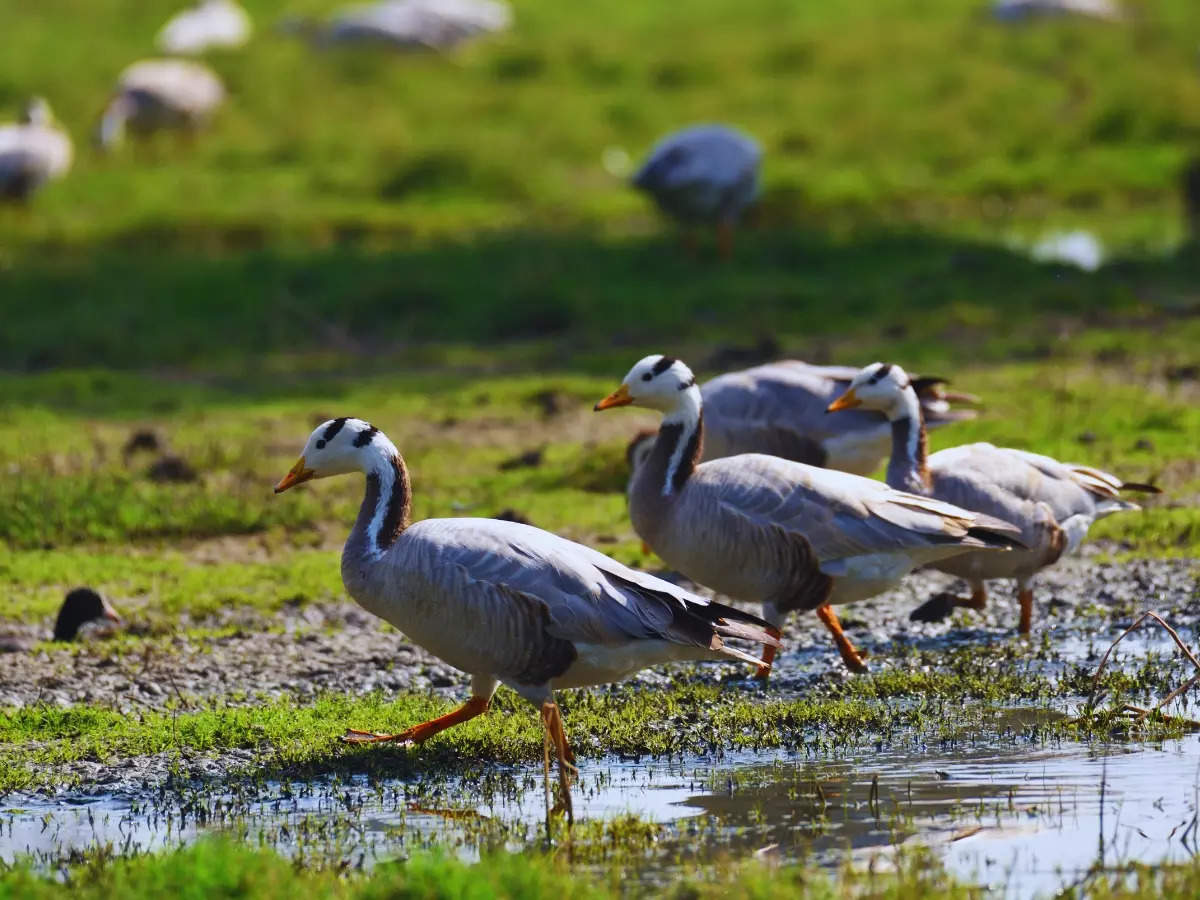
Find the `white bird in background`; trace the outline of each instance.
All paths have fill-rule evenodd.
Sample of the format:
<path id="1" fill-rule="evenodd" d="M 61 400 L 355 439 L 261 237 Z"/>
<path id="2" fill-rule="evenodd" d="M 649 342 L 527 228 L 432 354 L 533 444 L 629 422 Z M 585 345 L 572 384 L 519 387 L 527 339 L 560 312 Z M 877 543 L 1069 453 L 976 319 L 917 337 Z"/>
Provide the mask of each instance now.
<path id="1" fill-rule="evenodd" d="M 311 434 L 297 463 L 275 488 L 276 494 L 311 479 L 360 471 L 366 475 L 366 494 L 342 556 L 342 577 L 349 594 L 366 609 L 391 623 L 411 640 L 472 677 L 471 697 L 460 709 L 393 735 L 349 730 L 345 739 L 351 742 L 421 742 L 444 729 L 484 713 L 501 682 L 541 709 L 547 736 L 557 751 L 564 804 L 570 806 L 566 772 L 572 759 L 553 691 L 620 680 L 643 668 L 676 660 L 735 659 L 755 663 L 755 657 L 725 644 L 726 637 L 776 647 L 765 622 L 749 614 L 707 600 L 647 574 L 635 571 L 592 549 L 529 525 L 484 518 L 445 518 L 410 523 L 411 491 L 405 462 L 388 437 L 366 421 L 345 417 L 325 422 Z"/>
<path id="2" fill-rule="evenodd" d="M 1095 521 L 1115 512 L 1140 508 L 1117 495 L 1124 490 L 1159 493 L 1154 486 L 1125 482 L 1103 471 L 1012 448 L 1000 448 L 984 442 L 945 449 L 927 457 L 927 441 L 920 403 L 905 370 L 893 364 L 875 363 L 863 369 L 845 393 L 829 405 L 829 411 L 867 409 L 885 413 L 891 425 L 893 441 L 886 482 L 894 488 L 927 496 L 1019 526 L 1024 547 L 1004 554 L 974 552 L 932 562 L 934 568 L 966 579 L 973 589 L 969 599 L 941 593 L 911 614 L 918 621 L 936 621 L 948 615 L 955 606 L 983 611 L 987 599 L 985 579 L 1012 578 L 1018 582 L 1020 610 L 1019 633 L 1030 632 L 1033 601 L 1032 582 L 1036 573 L 1078 547 Z"/>
<path id="3" fill-rule="evenodd" d="M 191 133 L 204 127 L 225 100 L 225 89 L 219 77 L 207 67 L 195 62 L 171 59 L 156 59 L 137 62 L 127 68 L 120 76 L 114 93 L 101 118 L 97 138 L 101 148 L 110 149 L 119 143 L 127 131 L 144 136 L 160 130 L 173 129 Z"/>
<path id="4" fill-rule="evenodd" d="M 1004 22 L 1022 22 L 1040 16 L 1075 15 L 1110 21 L 1120 21 L 1125 17 L 1121 6 L 1113 0 L 994 0 L 991 13 L 996 20 Z"/>
<path id="5" fill-rule="evenodd" d="M 252 31 L 251 21 L 246 11 L 233 0 L 199 0 L 194 5 L 176 14 L 161 29 L 157 38 L 157 47 L 166 54 L 199 54 L 213 48 L 232 48 L 244 45 L 250 38 Z"/>
<path id="6" fill-rule="evenodd" d="M 63 177 L 69 171 L 73 156 L 71 140 L 64 131 L 55 126 L 49 105 L 44 99 L 38 97 L 29 100 L 18 122 L 0 125 L 0 199 L 24 202 L 47 181 Z"/>
<path id="7" fill-rule="evenodd" d="M 292 30 L 311 31 L 317 46 L 345 44 L 375 44 L 401 50 L 418 49 L 448 49 L 476 35 L 502 31 L 510 26 L 512 19 L 511 7 L 499 0 L 381 0 L 375 3 L 347 7 L 337 12 L 329 22 L 317 25 L 292 24 Z"/>
<path id="8" fill-rule="evenodd" d="M 632 180 L 634 186 L 652 196 L 663 211 L 687 226 L 699 224 L 716 226 L 720 254 L 727 258 L 732 252 L 733 229 L 744 211 L 756 199 L 762 153 L 758 143 L 748 136 L 727 126 L 714 124 L 693 126 L 667 136 L 657 144 Z"/>

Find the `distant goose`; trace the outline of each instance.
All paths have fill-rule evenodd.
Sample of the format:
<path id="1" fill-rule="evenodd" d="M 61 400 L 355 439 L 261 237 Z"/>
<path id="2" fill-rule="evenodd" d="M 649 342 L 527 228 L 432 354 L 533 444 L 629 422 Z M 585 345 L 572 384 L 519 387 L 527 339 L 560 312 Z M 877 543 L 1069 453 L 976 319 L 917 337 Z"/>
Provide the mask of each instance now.
<path id="1" fill-rule="evenodd" d="M 290 22 L 285 27 L 290 30 L 311 32 L 317 45 L 376 44 L 401 50 L 414 49 L 449 49 L 472 37 L 486 33 L 503 31 L 510 26 L 512 18 L 511 7 L 498 0 L 382 0 L 378 2 L 348 7 L 341 10 L 327 23 Z"/>
<path id="2" fill-rule="evenodd" d="M 205 126 L 225 99 L 225 90 L 218 76 L 205 66 L 195 62 L 171 59 L 143 60 L 130 66 L 120 76 L 113 96 L 103 114 L 97 136 L 100 146 L 107 149 L 118 144 L 127 131 L 146 136 L 158 130 L 172 129 L 193 132 Z"/>
<path id="3" fill-rule="evenodd" d="M 969 599 L 941 594 L 912 613 L 915 620 L 935 621 L 948 615 L 954 606 L 982 610 L 987 600 L 985 579 L 1016 578 L 1020 608 L 1019 633 L 1030 633 L 1033 601 L 1032 581 L 1037 572 L 1078 547 L 1094 521 L 1117 511 L 1139 509 L 1137 505 L 1120 499 L 1117 492 L 1129 490 L 1159 493 L 1156 487 L 1125 482 L 1106 472 L 1015 449 L 977 443 L 946 449 L 927 457 L 926 433 L 917 396 L 905 371 L 897 365 L 875 363 L 861 370 L 845 393 L 830 405 L 830 411 L 860 408 L 884 412 L 891 424 L 893 446 L 887 472 L 888 485 L 952 503 L 1008 522 L 1019 528 L 1025 548 L 1007 554 L 969 553 L 933 562 L 935 568 L 966 579 L 973 589 Z"/>
<path id="4" fill-rule="evenodd" d="M 848 388 L 859 368 L 813 365 L 794 360 L 784 360 L 721 375 L 701 385 L 705 427 L 702 461 L 745 453 L 763 453 L 812 465 L 865 475 L 873 473 L 887 456 L 891 443 L 891 430 L 885 415 L 868 410 L 829 417 L 825 408 Z M 950 409 L 950 401 L 977 401 L 969 395 L 944 391 L 942 378 L 916 378 L 914 382 L 929 428 L 975 417 L 974 410 Z M 656 432 L 643 432 L 632 440 L 627 454 L 635 470 L 651 453 Z"/>
<path id="5" fill-rule="evenodd" d="M 687 226 L 699 224 L 716 226 L 720 253 L 727 258 L 732 252 L 733 229 L 744 211 L 756 199 L 762 153 L 758 143 L 748 136 L 727 126 L 714 124 L 693 126 L 667 136 L 657 144 L 632 180 L 634 186 L 651 195 L 663 211 Z"/>
<path id="6" fill-rule="evenodd" d="M 405 461 L 386 436 L 363 420 L 344 417 L 325 422 L 311 434 L 298 461 L 274 489 L 278 493 L 311 479 L 360 471 L 366 475 L 366 495 L 342 556 L 342 577 L 349 594 L 365 608 L 394 625 L 411 640 L 472 677 L 471 697 L 459 710 L 392 735 L 348 730 L 349 742 L 420 742 L 449 727 L 484 713 L 499 682 L 541 708 L 542 721 L 557 753 L 565 802 L 569 805 L 566 772 L 572 757 L 552 691 L 620 680 L 643 668 L 672 661 L 731 658 L 756 663 L 755 657 L 725 644 L 726 637 L 773 646 L 778 642 L 766 633 L 767 624 L 756 617 L 707 600 L 621 564 L 589 548 L 528 525 L 482 518 L 431 519 L 410 523 L 411 493 Z"/>
<path id="7" fill-rule="evenodd" d="M 877 481 L 762 454 L 744 454 L 701 462 L 703 434 L 702 395 L 689 368 L 682 361 L 652 354 L 633 366 L 618 390 L 595 405 L 596 411 L 635 403 L 664 413 L 651 456 L 636 472 L 628 499 L 634 529 L 664 561 L 691 579 L 738 600 L 762 602 L 765 619 L 778 628 L 788 611 L 814 609 L 831 633 L 846 665 L 854 672 L 867 668 L 840 626 L 831 606 L 865 599 L 892 587 L 916 567 L 973 549 L 1011 547 L 1017 528 L 936 500 L 896 491 Z M 773 654 L 768 646 L 759 676 L 766 677 Z"/>
<path id="8" fill-rule="evenodd" d="M 991 9 L 994 18 L 1003 22 L 1019 22 L 1041 16 L 1074 15 L 1110 21 L 1119 21 L 1125 17 L 1122 8 L 1115 0 L 993 0 Z"/>
<path id="9" fill-rule="evenodd" d="M 251 21 L 246 11 L 233 0 L 199 0 L 194 5 L 176 14 L 160 30 L 157 41 L 160 50 L 168 54 L 198 54 L 212 48 L 230 48 L 242 46 L 249 40 L 252 30 Z"/>
<path id="10" fill-rule="evenodd" d="M 60 642 L 68 642 L 77 640 L 85 626 L 105 624 L 110 625 L 121 625 L 121 619 L 112 605 L 92 588 L 81 587 L 70 591 L 66 596 L 57 616 L 51 639 Z M 29 649 L 37 642 L 28 635 L 0 635 L 0 652 L 21 652 Z"/>
<path id="11" fill-rule="evenodd" d="M 26 106 L 18 122 L 0 125 L 0 199 L 25 201 L 47 181 L 63 177 L 70 170 L 73 154 L 71 140 L 65 132 L 55 126 L 48 102 L 41 98 L 33 98 Z"/>

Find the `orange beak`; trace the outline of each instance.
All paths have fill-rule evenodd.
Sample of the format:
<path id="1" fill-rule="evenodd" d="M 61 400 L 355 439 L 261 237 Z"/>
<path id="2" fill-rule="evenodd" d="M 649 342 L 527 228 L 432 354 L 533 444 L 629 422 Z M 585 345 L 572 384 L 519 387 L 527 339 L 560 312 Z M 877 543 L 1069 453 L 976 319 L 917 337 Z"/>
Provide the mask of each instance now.
<path id="1" fill-rule="evenodd" d="M 854 388 L 850 388 L 827 407 L 826 412 L 830 413 L 842 410 L 854 408 L 860 406 L 861 402 L 857 396 Z"/>
<path id="2" fill-rule="evenodd" d="M 278 494 L 313 478 L 315 474 L 313 470 L 305 468 L 305 460 L 302 455 L 291 469 L 278 483 L 274 488 L 274 492 Z"/>
<path id="3" fill-rule="evenodd" d="M 105 600 L 102 615 L 101 613 L 102 618 L 106 619 L 116 624 L 121 624 L 122 621 L 119 615 L 113 607 L 106 601 Z"/>
<path id="4" fill-rule="evenodd" d="M 622 384 L 617 390 L 605 398 L 595 404 L 594 411 L 600 411 L 615 407 L 632 404 L 635 400 L 630 394 L 627 384 Z"/>

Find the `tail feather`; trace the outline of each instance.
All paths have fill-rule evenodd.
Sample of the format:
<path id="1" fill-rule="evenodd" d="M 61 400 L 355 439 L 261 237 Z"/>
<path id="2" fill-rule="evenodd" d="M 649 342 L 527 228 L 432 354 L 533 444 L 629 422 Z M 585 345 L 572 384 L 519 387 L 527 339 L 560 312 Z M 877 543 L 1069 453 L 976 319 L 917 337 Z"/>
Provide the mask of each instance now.
<path id="1" fill-rule="evenodd" d="M 1126 490 L 1130 491 L 1154 494 L 1158 494 L 1162 493 L 1161 489 L 1151 484 L 1134 482 L 1123 482 L 1119 489 L 1124 491 Z"/>

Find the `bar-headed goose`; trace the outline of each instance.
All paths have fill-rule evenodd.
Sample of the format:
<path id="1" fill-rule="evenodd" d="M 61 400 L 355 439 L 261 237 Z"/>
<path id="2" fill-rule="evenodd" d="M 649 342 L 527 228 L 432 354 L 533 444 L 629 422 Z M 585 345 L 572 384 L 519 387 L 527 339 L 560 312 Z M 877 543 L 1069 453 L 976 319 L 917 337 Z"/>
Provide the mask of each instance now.
<path id="1" fill-rule="evenodd" d="M 665 414 L 649 459 L 637 472 L 630 493 L 630 513 L 635 530 L 661 558 L 691 579 L 737 599 L 762 602 L 765 619 L 777 628 L 789 610 L 815 610 L 829 629 L 847 666 L 855 671 L 865 671 L 863 660 L 840 628 L 831 605 L 863 600 L 892 586 L 918 566 L 975 548 L 1008 548 L 1016 528 L 942 502 L 897 491 L 877 481 L 762 454 L 743 454 L 699 463 L 702 445 L 702 396 L 690 369 L 677 359 L 653 354 L 635 364 L 618 390 L 595 405 L 598 411 L 631 403 L 656 409 Z M 768 648 L 760 675 L 766 675 L 773 655 Z"/>
<path id="2" fill-rule="evenodd" d="M 722 256 L 728 257 L 732 250 L 733 229 L 743 212 L 757 197 L 761 149 L 752 138 L 728 126 L 712 124 L 693 126 L 668 135 L 657 144 L 632 180 L 634 186 L 652 196 L 661 210 L 687 226 L 697 224 L 716 225 L 719 249 Z"/>
<path id="3" fill-rule="evenodd" d="M 946 617 L 954 606 L 982 610 L 987 600 L 985 580 L 1014 577 L 1018 583 L 1020 608 L 1019 633 L 1028 633 L 1031 627 L 1034 574 L 1080 545 L 1093 521 L 1118 511 L 1140 508 L 1117 497 L 1122 489 L 1158 493 L 1153 486 L 1124 482 L 1109 473 L 1020 450 L 978 443 L 955 447 L 927 456 L 927 439 L 919 402 L 907 373 L 898 365 L 874 363 L 860 371 L 847 391 L 830 405 L 830 411 L 866 408 L 885 413 L 891 424 L 893 445 L 886 480 L 893 487 L 946 501 L 1008 522 L 1019 528 L 1024 549 L 1005 554 L 969 553 L 936 562 L 934 567 L 967 580 L 973 589 L 969 599 L 942 593 L 912 613 L 915 620 L 934 621 Z"/>
<path id="4" fill-rule="evenodd" d="M 158 34 L 157 41 L 159 49 L 168 54 L 199 54 L 213 48 L 233 48 L 241 46 L 247 42 L 251 34 L 252 26 L 248 13 L 233 0 L 198 0 L 194 5 L 178 13 L 166 22 Z"/>
<path id="5" fill-rule="evenodd" d="M 113 95 L 102 116 L 97 135 L 98 145 L 108 150 L 119 143 L 127 130 L 143 136 L 163 129 L 198 130 L 204 126 L 224 101 L 225 90 L 218 76 L 205 66 L 195 62 L 173 59 L 154 59 L 134 63 L 122 72 Z"/>
<path id="6" fill-rule="evenodd" d="M 311 479 L 359 471 L 366 475 L 366 495 L 342 555 L 342 578 L 351 597 L 433 654 L 472 676 L 471 697 L 459 710 L 396 734 L 348 731 L 349 742 L 419 741 L 485 712 L 499 682 L 541 708 L 543 722 L 558 754 L 562 783 L 571 756 L 552 691 L 620 680 L 643 668 L 670 661 L 731 658 L 757 663 L 754 656 L 725 644 L 726 637 L 775 646 L 763 620 L 694 595 L 657 578 L 632 570 L 589 548 L 528 525 L 483 518 L 429 519 L 410 524 L 411 491 L 405 462 L 391 441 L 371 424 L 351 417 L 326 421 L 311 434 L 297 463 L 274 489 L 278 493 Z"/>
<path id="7" fill-rule="evenodd" d="M 55 125 L 48 103 L 40 97 L 29 101 L 17 122 L 0 126 L 0 198 L 24 202 L 47 181 L 63 177 L 70 168 L 73 155 L 72 146 L 69 136 Z"/>
<path id="8" fill-rule="evenodd" d="M 825 415 L 827 406 L 845 391 L 860 370 L 854 367 L 813 365 L 796 360 L 783 360 L 717 376 L 700 386 L 704 411 L 703 461 L 745 453 L 762 453 L 827 468 L 869 476 L 886 458 L 891 445 L 891 430 L 885 415 L 867 409 L 838 416 Z M 950 408 L 953 401 L 977 402 L 973 396 L 945 391 L 943 378 L 927 377 L 913 380 L 929 428 L 975 417 L 975 410 Z M 646 460 L 653 444 L 654 432 L 642 432 L 631 442 L 627 455 L 633 469 Z"/>

